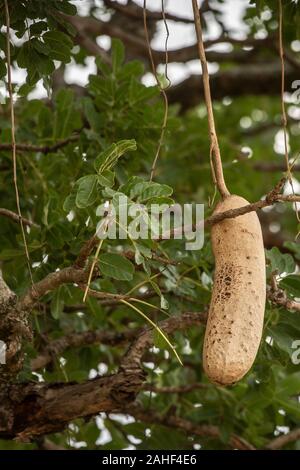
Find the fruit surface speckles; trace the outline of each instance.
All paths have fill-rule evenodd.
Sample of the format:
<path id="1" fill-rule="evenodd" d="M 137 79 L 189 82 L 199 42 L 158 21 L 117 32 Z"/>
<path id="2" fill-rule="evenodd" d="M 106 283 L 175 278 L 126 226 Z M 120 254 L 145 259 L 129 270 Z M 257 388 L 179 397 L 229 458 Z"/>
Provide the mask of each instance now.
<path id="1" fill-rule="evenodd" d="M 230 219 L 225 219 L 212 227 L 212 245 L 216 263 L 213 290 L 204 342 L 203 361 L 205 371 L 211 381 L 221 385 L 230 385 L 241 379 L 250 369 L 255 359 L 259 346 L 262 334 L 266 293 L 265 262 L 264 248 L 260 223 L 256 213 L 251 212 L 244 215 Z M 246 205 L 247 201 L 239 196 L 231 195 L 217 205 L 214 214 Z"/>

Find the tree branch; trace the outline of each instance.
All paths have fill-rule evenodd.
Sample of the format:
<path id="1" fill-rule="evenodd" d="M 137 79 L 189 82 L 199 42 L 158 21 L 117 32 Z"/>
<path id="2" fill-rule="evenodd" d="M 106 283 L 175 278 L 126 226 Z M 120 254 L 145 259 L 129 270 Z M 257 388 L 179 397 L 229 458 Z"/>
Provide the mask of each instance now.
<path id="1" fill-rule="evenodd" d="M 285 446 L 286 445 L 292 442 L 294 442 L 300 439 L 300 427 L 289 432 L 274 439 L 267 444 L 266 449 L 273 450 L 278 450 Z"/>
<path id="2" fill-rule="evenodd" d="M 280 64 L 277 62 L 272 62 L 266 65 L 264 64 L 249 65 L 241 67 L 236 67 L 230 70 L 224 70 L 210 76 L 210 80 L 211 92 L 216 100 L 224 98 L 226 96 L 234 97 L 248 95 L 280 95 L 280 88 L 281 84 L 280 73 Z M 186 80 L 170 88 L 168 92 L 169 103 L 180 103 L 183 111 L 187 109 L 198 105 L 203 93 L 203 86 L 199 81 L 199 76 L 193 75 Z M 299 77 L 298 71 L 288 66 L 286 68 L 286 88 L 291 89 L 292 82 Z"/>
<path id="3" fill-rule="evenodd" d="M 115 346 L 134 339 L 137 335 L 140 329 L 129 329 L 122 332 L 99 330 L 91 330 L 79 333 L 72 333 L 52 341 L 44 348 L 38 356 L 31 361 L 31 369 L 34 371 L 42 368 L 51 363 L 54 357 L 58 357 L 60 355 L 66 350 L 72 348 L 78 348 L 84 346 L 88 346 L 96 344 L 103 344 L 111 346 Z"/>
<path id="4" fill-rule="evenodd" d="M 91 17 L 69 16 L 61 13 L 60 15 L 74 26 L 80 35 L 95 38 L 101 35 L 107 35 L 121 39 L 126 45 L 130 54 L 136 58 L 146 59 L 148 56 L 148 49 L 143 38 L 128 31 L 110 22 L 105 22 Z M 248 47 L 255 48 L 257 51 L 233 51 L 229 57 L 227 53 L 223 53 L 212 51 L 207 52 L 207 61 L 223 61 L 228 59 L 236 61 L 240 59 L 244 62 L 251 57 L 259 52 L 263 47 L 269 51 L 272 45 L 274 45 L 275 36 L 271 35 L 263 39 L 248 38 L 241 40 L 226 35 L 222 35 L 215 39 L 204 41 L 204 47 L 208 48 L 221 43 L 226 43 L 241 47 Z M 197 58 L 197 44 L 169 51 L 168 50 L 169 62 L 186 62 Z M 164 63 L 165 59 L 165 51 L 153 50 L 153 54 L 154 60 L 158 63 Z M 162 18 L 159 12 L 160 20 Z M 166 13 L 166 20 L 168 18 Z"/>
<path id="5" fill-rule="evenodd" d="M 19 223 L 20 219 L 18 214 L 12 211 L 5 208 L 0 208 L 0 215 L 4 216 L 8 218 L 17 223 Z M 22 217 L 23 224 L 29 226 L 39 227 L 39 225 L 38 225 L 32 221 L 24 217 Z"/>
<path id="6" fill-rule="evenodd" d="M 159 387 L 148 383 L 143 386 L 143 390 L 148 391 L 155 392 L 153 393 L 172 394 L 181 394 L 188 393 L 192 392 L 196 390 L 206 389 L 210 387 L 210 385 L 208 384 L 196 383 L 184 386 L 169 386 Z"/>
<path id="7" fill-rule="evenodd" d="M 71 267 L 67 267 L 49 274 L 42 280 L 32 285 L 28 291 L 25 294 L 19 301 L 17 306 L 21 310 L 29 311 L 38 300 L 47 293 L 54 290 L 63 284 L 70 283 L 82 284 L 87 281 L 88 276 L 88 272 L 84 270 L 76 268 L 72 266 Z"/>
<path id="8" fill-rule="evenodd" d="M 104 4 L 108 7 L 126 16 L 137 20 L 141 20 L 143 12 L 143 9 L 136 4 L 132 5 L 133 6 L 119 4 L 117 1 L 104 0 Z M 193 20 L 188 18 L 183 17 L 179 17 L 170 13 L 166 13 L 165 16 L 167 20 L 172 20 L 172 21 L 188 23 L 193 23 Z M 158 21 L 162 19 L 160 12 L 152 11 L 147 10 L 147 18 L 151 21 Z"/>
<path id="9" fill-rule="evenodd" d="M 143 422 L 151 424 L 157 424 L 175 429 L 181 430 L 189 435 L 194 435 L 206 439 L 210 438 L 215 439 L 220 439 L 221 433 L 220 429 L 216 426 L 212 425 L 200 425 L 187 420 L 172 414 L 163 415 L 151 409 L 144 410 L 139 404 L 134 404 L 127 407 L 127 412 L 135 418 Z M 234 434 L 229 437 L 229 446 L 232 448 L 242 450 L 255 450 L 254 446 L 253 446 L 244 439 Z"/>
<path id="10" fill-rule="evenodd" d="M 46 146 L 42 146 L 20 143 L 22 144 L 16 144 L 16 149 L 19 150 L 27 152 L 38 152 L 46 154 L 55 152 L 61 148 L 62 148 L 70 143 L 78 140 L 80 136 L 78 135 L 74 135 L 58 142 L 51 146 L 47 145 Z M 8 143 L 3 143 L 1 144 L 0 145 L 0 150 L 11 150 L 12 148 L 12 144 Z"/>
<path id="11" fill-rule="evenodd" d="M 267 297 L 271 302 L 275 304 L 283 307 L 290 311 L 296 311 L 300 312 L 300 302 L 298 302 L 288 298 L 284 290 L 281 289 L 276 286 L 276 288 L 269 288 L 267 295 Z"/>
<path id="12" fill-rule="evenodd" d="M 145 375 L 141 367 L 141 360 L 147 348 L 153 345 L 154 337 L 152 329 L 148 327 L 143 329 L 141 333 L 125 355 L 118 372 L 114 374 L 97 378 L 83 383 L 52 384 L 38 383 L 14 384 L 4 390 L 0 389 L 0 438 L 7 439 L 17 438 L 22 440 L 31 439 L 44 434 L 62 430 L 69 422 L 77 418 L 90 416 L 102 412 L 122 412 L 135 398 L 142 387 Z M 172 334 L 176 331 L 181 331 L 203 322 L 203 314 L 194 312 L 188 312 L 178 316 L 173 316 L 159 323 L 160 328 L 167 334 Z"/>

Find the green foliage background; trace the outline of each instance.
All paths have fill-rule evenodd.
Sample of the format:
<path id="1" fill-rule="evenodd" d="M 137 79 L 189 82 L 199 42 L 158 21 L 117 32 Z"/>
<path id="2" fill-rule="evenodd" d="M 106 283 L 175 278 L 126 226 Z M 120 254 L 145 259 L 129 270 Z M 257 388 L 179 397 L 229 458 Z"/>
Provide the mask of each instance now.
<path id="1" fill-rule="evenodd" d="M 140 82 L 145 68 L 139 61 L 125 62 L 124 46 L 117 40 L 112 40 L 112 68 L 96 59 L 97 74 L 90 76 L 85 96 L 79 98 L 71 88 L 63 88 L 52 95 L 51 77 L 56 61 L 68 63 L 72 58 L 79 63 L 84 62 L 85 52 L 73 50 L 74 29 L 58 13 L 76 14 L 76 7 L 67 1 L 10 1 L 12 27 L 18 38 L 27 38 L 20 47 L 12 46 L 13 60 L 28 72 L 26 84 L 16 89 L 16 142 L 48 147 L 75 134 L 79 137 L 57 151 L 48 153 L 19 151 L 18 156 L 18 180 L 23 217 L 32 217 L 41 227 L 32 227 L 27 235 L 34 280 L 38 281 L 48 273 L 72 264 L 82 245 L 95 231 L 98 220 L 95 209 L 107 200 L 115 201 L 119 192 L 136 201 L 146 203 L 172 198 L 177 202 L 205 202 L 207 215 L 213 211 L 208 203 L 214 192 L 210 174 L 208 130 L 204 103 L 182 115 L 176 104 L 170 108 L 166 135 L 153 184 L 147 182 L 159 139 L 164 110 L 158 87 L 146 87 Z M 133 443 L 137 449 L 188 449 L 199 443 L 205 449 L 226 449 L 230 434 L 234 432 L 261 448 L 284 427 L 294 429 L 300 425 L 300 368 L 291 362 L 292 343 L 300 338 L 300 314 L 276 307 L 267 302 L 264 335 L 254 367 L 239 384 L 225 389 L 209 384 L 203 373 L 201 356 L 204 327 L 197 327 L 175 335 L 173 341 L 185 367 L 179 365 L 172 353 L 165 357 L 166 345 L 159 339 L 149 361 L 144 364 L 150 382 L 158 386 L 179 386 L 192 383 L 202 383 L 208 386 L 185 394 L 172 395 L 141 393 L 138 398 L 145 408 L 150 407 L 163 415 L 175 406 L 176 414 L 199 424 L 216 424 L 221 430 L 221 440 L 202 439 L 160 426 L 134 422 L 118 422 L 115 417 L 102 416 L 102 425 L 111 435 L 111 440 L 103 445 L 97 441 L 101 433 L 95 420 L 76 422 L 65 432 L 51 436 L 55 443 L 69 447 L 83 441 L 88 449 L 122 449 Z M 204 248 L 198 251 L 185 251 L 183 241 L 143 242 L 133 245 L 128 241 L 105 241 L 100 256 L 101 278 L 93 283 L 93 288 L 110 293 L 126 293 L 142 282 L 158 293 L 150 303 L 164 308 L 165 313 L 142 306 L 143 311 L 156 321 L 186 311 L 204 311 L 209 303 L 214 267 L 210 246 L 210 234 L 206 231 Z M 82 290 L 68 284 L 47 295 L 42 306 L 34 312 L 35 342 L 27 347 L 27 366 L 19 380 L 80 381 L 88 379 L 92 370 L 97 372 L 100 361 L 107 373 L 115 372 L 126 346 L 110 347 L 102 345 L 65 351 L 63 364 L 58 357 L 49 368 L 32 375 L 29 367 L 30 359 L 36 356 L 44 341 L 75 331 L 100 328 L 122 332 L 126 328 L 144 325 L 144 320 L 124 305 L 108 307 L 90 297 L 83 311 L 68 313 L 68 307 L 82 303 Z M 241 126 L 241 118 L 250 117 L 252 127 L 280 121 L 280 99 L 266 95 L 242 97 L 215 103 L 214 108 L 226 179 L 230 190 L 252 201 L 258 200 L 270 190 L 282 176 L 279 172 L 265 173 L 254 168 L 256 163 L 283 163 L 283 156 L 274 153 L 274 138 L 278 128 L 271 127 L 267 132 L 250 135 Z M 298 272 L 300 249 L 294 238 L 299 229 L 293 208 L 287 204 L 274 207 L 269 214 L 271 223 L 279 223 L 284 242 L 281 251 L 276 247 L 267 250 L 268 280 L 272 271 L 278 270 L 281 285 L 291 299 L 300 297 L 300 278 Z M 0 258 L 6 283 L 20 295 L 31 285 L 19 226 L 2 217 Z M 15 211 L 11 152 L 0 150 L 0 197 L 4 207 Z M 299 5 L 286 1 L 286 42 L 297 38 Z M 5 102 L 0 111 L 0 143 L 10 143 L 9 105 Z M 28 100 L 28 94 L 40 78 L 49 92 L 49 100 Z M 291 156 L 299 152 L 299 126 L 296 122 L 290 129 Z M 1 441 L 0 448 L 34 448 L 35 444 L 23 444 Z M 152 258 L 151 251 L 177 263 L 164 265 Z M 129 261 L 120 255 L 127 250 L 135 250 L 135 260 Z M 263 10 L 268 5 L 274 12 L 277 2 L 263 1 L 257 6 Z M 0 70 L 3 79 L 6 73 L 5 57 L 1 55 Z M 251 147 L 251 159 L 239 151 L 242 146 Z M 256 9 L 247 11 L 246 21 L 260 14 Z M 0 47 L 5 51 L 5 33 L 2 29 Z M 288 446 L 299 450 L 300 440 Z M 5 24 L 1 0 L 1 23 Z M 265 21 L 264 28 L 271 30 L 272 25 Z M 71 210 L 74 216 L 70 221 L 66 216 Z M 161 276 L 151 279 L 160 270 Z"/>

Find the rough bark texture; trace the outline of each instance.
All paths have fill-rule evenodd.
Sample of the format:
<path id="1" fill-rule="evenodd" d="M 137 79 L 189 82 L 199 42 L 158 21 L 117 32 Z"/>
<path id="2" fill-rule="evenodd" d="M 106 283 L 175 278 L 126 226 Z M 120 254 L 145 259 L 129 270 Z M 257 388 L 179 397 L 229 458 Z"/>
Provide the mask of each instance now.
<path id="1" fill-rule="evenodd" d="M 6 347 L 5 360 L 5 364 L 0 364 L 0 387 L 15 377 L 22 367 L 23 359 L 22 345 L 24 339 L 31 339 L 32 335 L 30 325 L 28 318 L 24 310 L 17 308 L 17 297 L 8 287 L 3 279 L 1 272 L 0 275 L 0 340 L 3 341 Z"/>
<path id="2" fill-rule="evenodd" d="M 61 383 L 53 384 L 37 383 L 15 384 L 4 384 L 0 390 L 0 438 L 5 439 L 17 438 L 23 440 L 28 440 L 49 433 L 62 430 L 71 421 L 77 418 L 86 418 L 101 412 L 112 412 L 121 411 L 134 401 L 137 395 L 142 388 L 145 378 L 141 364 L 141 360 L 144 354 L 153 343 L 153 331 L 149 328 L 144 328 L 130 347 L 124 357 L 119 370 L 116 374 L 101 377 L 81 383 Z M 168 334 L 202 323 L 206 317 L 204 313 L 188 312 L 177 317 L 173 317 L 161 322 L 160 327 Z"/>
<path id="3" fill-rule="evenodd" d="M 37 383 L 21 384 L 14 384 L 2 391 L 0 395 L 1 404 L 0 425 L 0 439 L 11 439 L 16 438 L 27 441 L 37 436 L 61 430 L 71 421 L 77 418 L 91 416 L 101 412 L 111 412 L 120 410 L 124 404 L 132 402 L 140 389 L 144 380 L 144 374 L 139 370 L 132 374 L 123 372 L 110 376 L 97 378 L 81 384 L 74 383 L 46 385 Z"/>

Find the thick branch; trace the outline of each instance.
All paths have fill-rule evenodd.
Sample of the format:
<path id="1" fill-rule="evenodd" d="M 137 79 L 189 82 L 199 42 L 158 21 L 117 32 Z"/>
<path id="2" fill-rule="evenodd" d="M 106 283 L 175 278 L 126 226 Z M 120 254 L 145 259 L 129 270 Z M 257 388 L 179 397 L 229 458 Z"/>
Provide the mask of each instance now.
<path id="1" fill-rule="evenodd" d="M 108 0 L 104 0 L 104 4 L 108 7 L 132 19 L 142 20 L 143 9 L 136 4 L 130 5 L 124 5 L 120 4 L 116 1 Z M 166 20 L 172 20 L 172 21 L 188 23 L 193 23 L 193 20 L 185 17 L 179 17 L 169 13 L 165 13 Z M 147 19 L 151 21 L 158 21 L 162 19 L 162 16 L 160 12 L 147 10 Z"/>
<path id="2" fill-rule="evenodd" d="M 84 17 L 61 15 L 75 27 L 79 35 L 94 38 L 101 35 L 107 35 L 121 39 L 127 47 L 132 57 L 144 59 L 148 57 L 148 51 L 147 46 L 143 38 L 133 34 L 118 26 L 110 22 L 106 22 L 90 17 Z M 226 60 L 246 62 L 245 61 L 262 50 L 265 46 L 269 51 L 274 42 L 274 36 L 269 36 L 263 39 L 248 38 L 244 40 L 235 39 L 226 35 L 222 35 L 215 39 L 204 41 L 205 49 L 221 43 L 228 43 L 235 46 L 246 47 L 252 47 L 256 49 L 255 51 L 234 51 L 231 53 L 224 53 L 212 51 L 207 51 L 207 61 L 217 61 L 217 62 Z M 178 49 L 168 51 L 168 62 L 186 62 L 197 58 L 197 44 Z M 156 63 L 164 63 L 165 59 L 165 51 L 153 50 L 153 56 Z M 94 55 L 98 51 L 89 51 Z"/>
<path id="3" fill-rule="evenodd" d="M 211 92 L 215 99 L 221 99 L 227 96 L 234 97 L 247 95 L 279 95 L 281 83 L 280 76 L 280 64 L 276 62 L 265 65 L 250 65 L 242 67 L 236 67 L 231 70 L 225 70 L 210 76 L 210 80 Z M 199 80 L 199 76 L 193 75 L 186 80 L 168 90 L 169 103 L 180 103 L 183 110 L 197 106 L 200 102 L 203 91 L 203 86 Z M 299 77 L 298 71 L 287 66 L 286 69 L 286 88 L 291 89 L 291 83 Z"/>
<path id="4" fill-rule="evenodd" d="M 144 373 L 141 367 L 141 360 L 148 347 L 153 345 L 154 337 L 152 328 L 145 328 L 125 356 L 118 373 L 108 376 L 100 377 L 83 383 L 53 384 L 48 385 L 43 383 L 16 384 L 3 391 L 0 397 L 0 438 L 11 439 L 17 437 L 21 439 L 30 439 L 48 433 L 62 430 L 69 422 L 77 418 L 90 416 L 102 412 L 122 411 L 133 401 L 142 387 L 144 380 Z M 198 324 L 202 321 L 202 313 L 188 312 L 176 317 L 172 317 L 160 323 L 160 328 L 167 334 L 171 334 L 177 331 L 183 330 Z"/>

